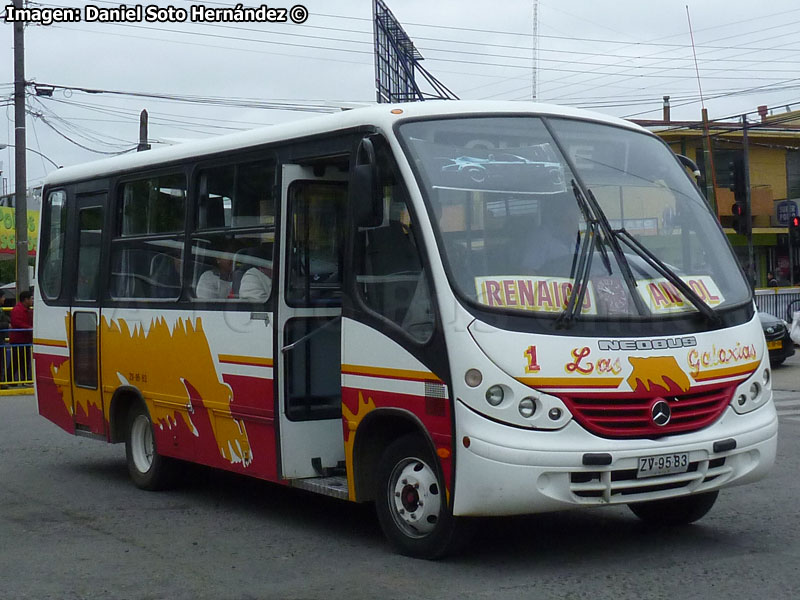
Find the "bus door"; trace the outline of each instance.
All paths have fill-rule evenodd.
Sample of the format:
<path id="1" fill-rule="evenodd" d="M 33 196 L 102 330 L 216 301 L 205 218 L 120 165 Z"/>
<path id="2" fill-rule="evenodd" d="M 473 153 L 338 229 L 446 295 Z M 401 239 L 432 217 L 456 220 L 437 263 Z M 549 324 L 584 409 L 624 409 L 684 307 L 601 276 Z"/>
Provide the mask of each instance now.
<path id="1" fill-rule="evenodd" d="M 77 235 L 73 236 L 77 246 L 69 328 L 70 353 L 72 370 L 71 384 L 72 390 L 72 407 L 76 434 L 92 434 L 106 436 L 99 365 L 100 329 L 99 274 L 100 270 L 101 238 L 106 200 L 106 192 L 77 196 L 76 208 L 77 214 L 75 221 Z"/>
<path id="2" fill-rule="evenodd" d="M 323 170 L 295 165 L 282 165 L 282 183 L 280 249 L 281 272 L 277 305 L 276 348 L 280 446 L 282 476 L 286 479 L 316 477 L 332 474 L 334 469 L 343 466 L 344 448 L 341 420 L 341 308 L 345 210 L 347 195 L 347 174 L 330 167 Z"/>

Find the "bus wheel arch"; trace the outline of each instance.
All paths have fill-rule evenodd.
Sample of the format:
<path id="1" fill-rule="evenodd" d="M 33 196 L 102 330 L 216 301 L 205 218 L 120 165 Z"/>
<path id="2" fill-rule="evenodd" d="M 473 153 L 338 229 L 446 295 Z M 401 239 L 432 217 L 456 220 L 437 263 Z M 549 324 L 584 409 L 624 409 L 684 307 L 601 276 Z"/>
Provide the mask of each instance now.
<path id="1" fill-rule="evenodd" d="M 355 440 L 353 450 L 353 465 L 355 493 L 357 501 L 370 501 L 375 499 L 377 467 L 385 449 L 395 440 L 409 434 L 415 434 L 427 439 L 432 450 L 434 445 L 423 425 L 416 416 L 411 413 L 397 409 L 383 409 L 379 408 L 367 414 L 355 432 Z"/>
<path id="2" fill-rule="evenodd" d="M 136 403 L 140 403 L 144 404 L 144 400 L 138 389 L 131 386 L 121 386 L 115 391 L 110 404 L 109 413 L 109 441 L 112 443 L 120 443 L 125 442 L 127 432 L 128 416 L 131 409 Z"/>
<path id="3" fill-rule="evenodd" d="M 127 408 L 124 412 L 120 412 L 117 417 L 124 416 L 124 437 L 126 452 L 126 460 L 129 474 L 135 485 L 141 489 L 152 491 L 168 488 L 173 483 L 176 471 L 176 460 L 158 454 L 153 423 L 146 404 L 140 396 L 133 395 L 127 404 Z"/>

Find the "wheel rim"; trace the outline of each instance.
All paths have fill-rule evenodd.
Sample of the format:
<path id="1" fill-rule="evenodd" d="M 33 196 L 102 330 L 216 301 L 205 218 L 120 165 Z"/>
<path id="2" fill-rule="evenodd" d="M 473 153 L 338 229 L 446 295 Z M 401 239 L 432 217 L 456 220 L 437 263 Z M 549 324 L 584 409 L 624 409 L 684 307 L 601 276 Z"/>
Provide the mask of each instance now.
<path id="1" fill-rule="evenodd" d="M 441 492 L 435 472 L 423 460 L 411 457 L 400 460 L 393 470 L 388 483 L 388 502 L 391 515 L 398 528 L 409 537 L 420 538 L 430 534 L 436 527 L 440 517 L 441 505 Z"/>
<path id="2" fill-rule="evenodd" d="M 132 425 L 131 432 L 131 449 L 133 461 L 136 469 L 142 473 L 148 472 L 152 466 L 155 450 L 153 434 L 149 419 L 144 415 L 139 414 L 135 419 Z"/>

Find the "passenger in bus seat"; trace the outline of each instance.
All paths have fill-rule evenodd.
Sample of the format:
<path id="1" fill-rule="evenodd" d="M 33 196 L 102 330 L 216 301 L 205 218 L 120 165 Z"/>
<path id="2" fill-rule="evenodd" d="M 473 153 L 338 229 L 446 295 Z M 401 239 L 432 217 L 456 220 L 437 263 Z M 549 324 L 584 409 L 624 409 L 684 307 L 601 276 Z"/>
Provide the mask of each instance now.
<path id="1" fill-rule="evenodd" d="M 232 279 L 233 253 L 220 250 L 215 260 L 215 267 L 204 271 L 198 280 L 195 290 L 195 296 L 199 299 L 224 299 L 230 297 L 232 293 Z"/>
<path id="2" fill-rule="evenodd" d="M 269 298 L 272 284 L 272 268 L 265 266 L 253 266 L 243 274 L 239 288 L 239 298 L 253 300 L 260 302 L 264 302 Z"/>
<path id="3" fill-rule="evenodd" d="M 272 258 L 273 244 L 269 242 L 257 246 L 244 248 L 235 254 L 233 265 L 233 297 L 261 302 L 266 301 L 270 294 L 272 285 Z"/>

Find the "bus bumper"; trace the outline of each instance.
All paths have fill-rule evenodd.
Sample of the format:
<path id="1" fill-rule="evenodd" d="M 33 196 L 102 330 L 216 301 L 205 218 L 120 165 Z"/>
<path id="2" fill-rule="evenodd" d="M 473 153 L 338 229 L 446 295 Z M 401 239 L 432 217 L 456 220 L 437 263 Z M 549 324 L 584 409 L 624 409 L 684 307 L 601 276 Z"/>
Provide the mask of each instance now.
<path id="1" fill-rule="evenodd" d="M 537 431 L 508 426 L 489 420 L 456 400 L 456 463 L 453 513 L 458 516 L 494 516 L 538 513 L 587 506 L 609 505 L 674 497 L 746 483 L 762 478 L 774 463 L 777 445 L 778 418 L 772 400 L 746 415 L 737 415 L 729 406 L 719 421 L 701 431 L 656 439 L 614 440 L 596 437 L 573 421 L 559 431 Z M 689 472 L 637 478 L 638 461 L 640 457 L 677 454 L 689 453 Z M 585 461 L 598 463 L 598 455 L 610 455 L 610 464 L 601 466 L 585 465 Z M 731 440 L 735 440 L 735 449 L 720 450 L 731 445 Z"/>

